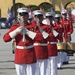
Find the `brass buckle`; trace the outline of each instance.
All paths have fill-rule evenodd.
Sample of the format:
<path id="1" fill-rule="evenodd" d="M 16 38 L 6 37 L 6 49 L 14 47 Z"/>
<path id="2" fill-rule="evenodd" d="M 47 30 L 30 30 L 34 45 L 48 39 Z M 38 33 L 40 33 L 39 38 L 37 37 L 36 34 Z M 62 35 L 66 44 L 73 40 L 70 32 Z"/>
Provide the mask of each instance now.
<path id="1" fill-rule="evenodd" d="M 24 46 L 24 49 L 28 49 L 27 46 Z"/>
<path id="2" fill-rule="evenodd" d="M 41 43 L 38 43 L 39 46 L 41 46 Z"/>
<path id="3" fill-rule="evenodd" d="M 48 44 L 50 44 L 49 40 L 47 43 Z"/>

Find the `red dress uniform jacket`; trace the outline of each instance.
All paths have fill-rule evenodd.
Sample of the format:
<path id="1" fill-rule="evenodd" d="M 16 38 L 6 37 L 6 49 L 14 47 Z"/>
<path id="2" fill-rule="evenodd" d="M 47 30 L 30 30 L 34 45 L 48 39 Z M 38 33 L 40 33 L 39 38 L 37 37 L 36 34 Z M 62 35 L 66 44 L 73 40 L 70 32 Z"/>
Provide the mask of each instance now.
<path id="1" fill-rule="evenodd" d="M 63 28 L 61 23 L 60 22 L 58 23 L 56 22 L 54 27 L 53 27 L 58 33 L 59 34 L 55 37 L 61 42 L 63 42 Z"/>
<path id="2" fill-rule="evenodd" d="M 36 58 L 39 59 L 48 59 L 48 55 L 47 42 L 43 37 L 41 32 L 39 30 L 37 26 L 36 25 L 36 30 L 35 31 L 37 34 L 34 40 L 34 47 L 36 55 Z"/>
<path id="3" fill-rule="evenodd" d="M 15 53 L 15 63 L 18 64 L 28 64 L 35 63 L 36 62 L 36 58 L 35 54 L 34 47 L 28 49 L 24 48 L 26 49 L 20 49 L 16 48 Z M 23 37 L 22 33 L 18 33 L 16 37 L 15 38 L 17 47 L 18 46 L 29 46 L 33 45 L 33 40 L 26 35 L 25 34 L 26 40 L 26 42 L 22 42 Z M 10 31 L 11 32 L 20 26 L 19 24 L 15 24 L 17 25 L 13 25 L 10 29 L 4 36 L 3 38 L 5 42 L 8 42 L 12 40 L 12 39 L 9 35 Z M 30 25 L 25 25 L 25 29 L 26 28 L 30 30 L 31 28 L 31 30 L 35 27 L 33 27 Z"/>
<path id="4" fill-rule="evenodd" d="M 73 28 L 71 20 L 66 20 L 68 19 L 64 20 L 62 19 L 60 22 L 62 23 L 64 31 L 64 37 L 66 41 L 68 38 L 68 34 L 69 36 L 68 32 L 69 33 L 72 34 L 73 30 Z M 70 40 L 71 42 L 71 38 L 70 36 Z"/>
<path id="5" fill-rule="evenodd" d="M 36 21 L 34 19 L 32 22 L 32 25 L 36 26 Z"/>
<path id="6" fill-rule="evenodd" d="M 51 32 L 52 27 L 51 29 L 50 25 L 46 25 L 42 26 L 43 25 L 39 26 L 50 35 L 49 36 L 47 39 L 48 45 L 47 44 L 48 50 L 48 57 L 53 56 L 57 56 L 57 48 L 56 44 L 50 44 L 50 42 L 56 42 L 56 39 L 53 35 L 52 30 Z"/>

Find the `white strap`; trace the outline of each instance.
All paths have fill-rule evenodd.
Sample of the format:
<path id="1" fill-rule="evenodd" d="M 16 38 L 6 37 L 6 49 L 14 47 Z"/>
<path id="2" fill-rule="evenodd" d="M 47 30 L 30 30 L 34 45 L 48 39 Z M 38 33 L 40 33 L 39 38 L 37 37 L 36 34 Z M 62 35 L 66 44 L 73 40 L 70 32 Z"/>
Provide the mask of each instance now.
<path id="1" fill-rule="evenodd" d="M 17 49 L 28 49 L 33 48 L 33 45 L 29 46 L 16 46 Z"/>
<path id="2" fill-rule="evenodd" d="M 48 44 L 67 44 L 64 42 L 48 42 Z"/>
<path id="3" fill-rule="evenodd" d="M 45 43 L 34 43 L 34 46 L 47 46 L 47 44 Z"/>
<path id="4" fill-rule="evenodd" d="M 48 42 L 48 44 L 57 44 L 57 42 Z"/>

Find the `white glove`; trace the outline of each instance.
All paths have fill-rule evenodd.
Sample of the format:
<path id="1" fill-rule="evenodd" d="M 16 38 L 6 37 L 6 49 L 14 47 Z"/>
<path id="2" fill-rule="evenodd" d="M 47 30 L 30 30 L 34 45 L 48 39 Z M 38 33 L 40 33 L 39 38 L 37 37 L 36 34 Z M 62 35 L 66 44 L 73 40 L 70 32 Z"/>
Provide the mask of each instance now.
<path id="1" fill-rule="evenodd" d="M 21 26 L 19 27 L 13 31 L 9 33 L 10 37 L 13 38 L 20 32 L 23 30 L 23 27 Z"/>
<path id="2" fill-rule="evenodd" d="M 31 31 L 29 31 L 29 30 L 25 28 L 25 31 L 28 36 L 33 40 L 35 38 L 36 34 L 35 32 Z"/>
<path id="3" fill-rule="evenodd" d="M 44 31 L 42 33 L 44 39 L 45 39 L 50 35 Z"/>
<path id="4" fill-rule="evenodd" d="M 53 29 L 52 28 L 53 34 L 55 37 L 59 34 L 59 33 Z"/>

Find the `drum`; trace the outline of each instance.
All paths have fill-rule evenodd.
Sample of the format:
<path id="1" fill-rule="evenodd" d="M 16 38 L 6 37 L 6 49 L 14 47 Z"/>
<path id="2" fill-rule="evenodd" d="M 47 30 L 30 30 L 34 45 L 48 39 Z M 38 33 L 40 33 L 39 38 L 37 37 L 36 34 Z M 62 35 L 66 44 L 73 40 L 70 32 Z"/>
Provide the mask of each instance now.
<path id="1" fill-rule="evenodd" d="M 16 47 L 16 42 L 14 40 L 13 44 L 15 50 Z"/>
<path id="2" fill-rule="evenodd" d="M 13 40 L 12 45 L 12 52 L 14 55 L 16 47 L 16 42 L 17 41 Z"/>
<path id="3" fill-rule="evenodd" d="M 69 43 L 71 42 L 67 43 L 68 47 L 67 49 L 70 50 L 74 50 L 75 52 L 75 43 Z"/>
<path id="4" fill-rule="evenodd" d="M 57 43 L 57 47 L 58 51 L 62 51 L 66 50 L 66 43 Z"/>
<path id="5" fill-rule="evenodd" d="M 67 44 L 67 55 L 69 56 L 73 56 L 73 55 L 75 52 L 75 43 L 69 42 Z"/>

